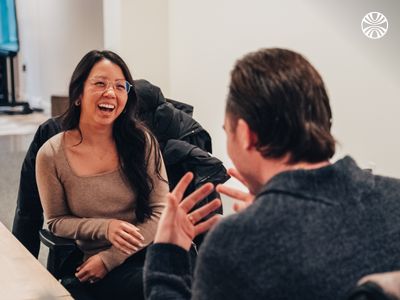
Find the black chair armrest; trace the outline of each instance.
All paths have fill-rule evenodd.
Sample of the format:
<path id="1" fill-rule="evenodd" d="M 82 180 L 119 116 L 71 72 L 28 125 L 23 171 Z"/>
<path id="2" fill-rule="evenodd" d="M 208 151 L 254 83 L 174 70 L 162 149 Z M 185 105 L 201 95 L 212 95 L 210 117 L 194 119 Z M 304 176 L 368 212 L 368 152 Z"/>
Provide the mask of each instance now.
<path id="1" fill-rule="evenodd" d="M 39 236 L 42 243 L 49 248 L 49 252 L 47 262 L 47 269 L 56 279 L 60 279 L 63 275 L 63 271 L 62 266 L 68 256 L 75 251 L 76 251 L 77 247 L 75 241 L 71 239 L 63 238 L 56 236 L 48 230 L 43 229 L 39 231 Z"/>
<path id="2" fill-rule="evenodd" d="M 42 243 L 52 250 L 60 249 L 65 250 L 72 250 L 76 248 L 76 245 L 75 240 L 71 239 L 63 238 L 55 236 L 55 235 L 48 230 L 47 229 L 43 229 L 39 231 L 39 233 L 40 239 Z"/>

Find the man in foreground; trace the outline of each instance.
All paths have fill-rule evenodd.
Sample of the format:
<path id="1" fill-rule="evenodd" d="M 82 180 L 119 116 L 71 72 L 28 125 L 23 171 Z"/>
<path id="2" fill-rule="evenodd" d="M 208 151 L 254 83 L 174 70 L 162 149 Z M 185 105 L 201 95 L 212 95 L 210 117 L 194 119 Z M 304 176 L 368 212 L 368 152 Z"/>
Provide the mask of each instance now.
<path id="1" fill-rule="evenodd" d="M 224 127 L 227 135 L 227 149 L 241 179 L 255 197 L 253 203 L 238 214 L 225 218 L 208 235 L 199 254 L 193 280 L 190 276 L 188 253 L 191 241 L 195 235 L 208 229 L 217 221 L 216 216 L 202 223 L 202 217 L 218 205 L 218 200 L 188 215 L 193 204 L 213 188 L 208 185 L 182 200 L 185 190 L 191 179 L 191 175 L 186 175 L 172 193 L 159 224 L 154 244 L 147 253 L 144 278 L 147 299 L 344 299 L 360 278 L 367 274 L 392 270 L 400 267 L 400 261 L 396 255 L 400 246 L 400 180 L 373 175 L 359 168 L 351 157 L 346 157 L 334 163 L 329 162 L 335 151 L 335 141 L 331 134 L 331 109 L 322 78 L 306 59 L 294 52 L 282 49 L 263 49 L 247 55 L 236 63 L 231 75 Z M 234 191 L 225 187 L 217 187 L 217 191 L 232 195 Z M 247 199 L 247 204 L 252 202 L 251 196 L 247 195 Z"/>

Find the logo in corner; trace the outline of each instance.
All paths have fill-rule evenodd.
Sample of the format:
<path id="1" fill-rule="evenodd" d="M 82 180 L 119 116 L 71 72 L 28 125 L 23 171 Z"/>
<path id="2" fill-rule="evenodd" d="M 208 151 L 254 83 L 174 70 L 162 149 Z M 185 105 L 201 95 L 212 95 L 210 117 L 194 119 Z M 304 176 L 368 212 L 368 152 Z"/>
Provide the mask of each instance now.
<path id="1" fill-rule="evenodd" d="M 382 13 L 378 12 L 368 12 L 370 13 L 366 14 L 362 20 L 361 24 L 361 28 L 365 36 L 366 36 L 371 39 L 379 39 L 381 38 L 387 33 L 389 25 L 387 19 Z"/>

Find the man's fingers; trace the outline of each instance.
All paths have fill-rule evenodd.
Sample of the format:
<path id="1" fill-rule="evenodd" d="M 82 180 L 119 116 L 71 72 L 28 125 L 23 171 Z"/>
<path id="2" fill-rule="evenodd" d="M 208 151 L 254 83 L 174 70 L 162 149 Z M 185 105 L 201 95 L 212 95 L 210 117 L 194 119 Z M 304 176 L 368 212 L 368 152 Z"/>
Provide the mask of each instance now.
<path id="1" fill-rule="evenodd" d="M 195 236 L 196 236 L 207 231 L 213 226 L 221 219 L 221 215 L 217 215 L 219 214 L 215 215 L 206 221 L 200 223 L 195 226 Z"/>
<path id="2" fill-rule="evenodd" d="M 209 183 L 206 183 L 188 196 L 180 203 L 180 206 L 186 213 L 190 211 L 196 203 L 203 199 L 210 194 L 213 190 L 213 184 Z"/>
<path id="3" fill-rule="evenodd" d="M 232 198 L 236 200 L 245 201 L 249 201 L 250 199 L 250 194 L 231 187 L 226 186 L 221 184 L 220 184 L 216 187 L 216 191 L 227 196 Z"/>
<path id="4" fill-rule="evenodd" d="M 194 224 L 195 224 L 207 216 L 212 212 L 216 210 L 217 208 L 221 206 L 221 201 L 218 199 L 214 199 L 214 200 L 199 208 L 189 214 L 191 222 Z"/>
<path id="5" fill-rule="evenodd" d="M 193 178 L 193 173 L 189 172 L 183 176 L 173 190 L 172 193 L 178 200 L 179 201 L 182 199 L 184 194 L 186 190 Z"/>
<path id="6" fill-rule="evenodd" d="M 233 208 L 234 211 L 237 212 L 237 213 L 242 211 L 248 207 L 250 203 L 241 202 L 239 203 L 234 203 Z"/>
<path id="7" fill-rule="evenodd" d="M 233 168 L 229 168 L 228 170 L 228 174 L 232 177 L 236 178 L 239 181 L 244 185 L 247 187 L 247 184 L 245 180 L 242 175 L 241 175 L 237 169 Z"/>
<path id="8" fill-rule="evenodd" d="M 168 193 L 167 196 L 167 207 L 171 209 L 175 210 L 179 204 L 179 200 L 178 199 L 174 194 L 170 193 Z"/>

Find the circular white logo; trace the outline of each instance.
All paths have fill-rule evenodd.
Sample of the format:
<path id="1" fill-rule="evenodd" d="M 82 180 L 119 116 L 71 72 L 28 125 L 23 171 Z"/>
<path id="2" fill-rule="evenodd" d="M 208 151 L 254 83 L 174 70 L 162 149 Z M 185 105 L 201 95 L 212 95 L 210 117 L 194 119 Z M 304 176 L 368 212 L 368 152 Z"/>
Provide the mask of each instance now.
<path id="1" fill-rule="evenodd" d="M 386 33 L 388 29 L 389 25 L 388 26 L 388 21 L 384 15 L 382 13 L 378 12 L 368 12 L 370 13 L 366 14 L 362 20 L 361 24 L 361 28 L 365 36 L 366 36 L 371 39 L 378 39 L 384 36 Z"/>

